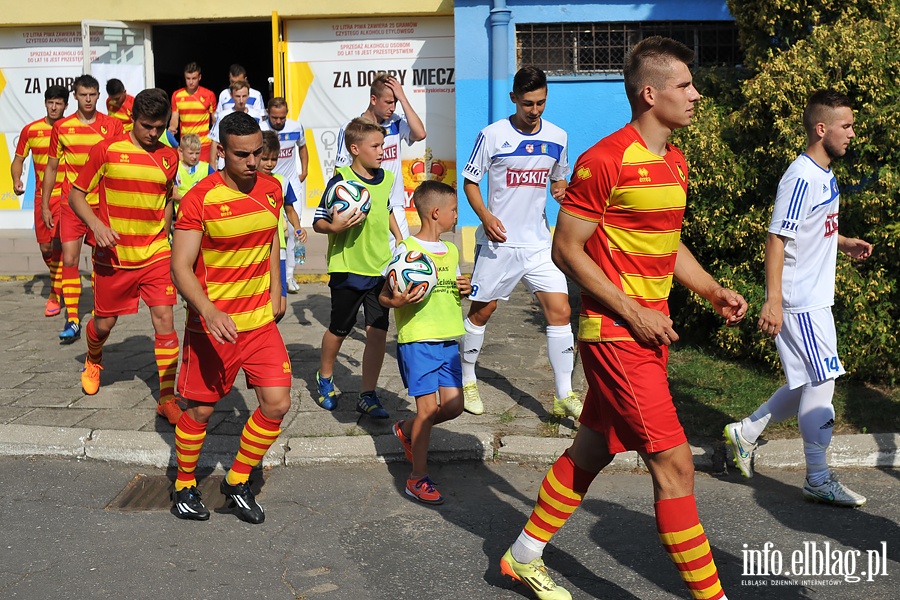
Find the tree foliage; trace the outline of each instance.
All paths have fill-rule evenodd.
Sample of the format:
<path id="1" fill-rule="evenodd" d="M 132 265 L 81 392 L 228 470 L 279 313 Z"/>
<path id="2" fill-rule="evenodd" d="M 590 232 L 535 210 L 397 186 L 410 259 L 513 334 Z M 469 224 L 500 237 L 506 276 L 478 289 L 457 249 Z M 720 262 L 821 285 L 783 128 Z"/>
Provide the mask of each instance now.
<path id="1" fill-rule="evenodd" d="M 849 95 L 855 108 L 855 137 L 846 156 L 831 163 L 841 189 L 840 231 L 844 236 L 865 238 L 876 246 L 872 258 L 859 264 L 840 254 L 837 271 L 835 316 L 842 359 L 849 373 L 869 381 L 893 381 L 900 377 L 900 352 L 897 329 L 900 318 L 900 202 L 900 49 L 896 43 L 900 29 L 900 10 L 895 2 L 807 1 L 765 0 L 761 2 L 729 1 L 754 66 L 742 79 L 715 71 L 697 74 L 706 96 L 701 100 L 695 125 L 679 133 L 675 142 L 685 150 L 691 167 L 691 188 L 683 235 L 684 241 L 719 280 L 743 293 L 752 307 L 741 329 L 725 330 L 700 299 L 681 291 L 672 300 L 684 314 L 688 336 L 707 340 L 728 356 L 757 358 L 774 367 L 779 364 L 773 343 L 755 330 L 764 295 L 764 244 L 777 185 L 786 168 L 806 146 L 801 117 L 808 94 L 817 89 L 834 88 Z M 781 28 L 779 45 L 771 42 L 774 23 Z"/>

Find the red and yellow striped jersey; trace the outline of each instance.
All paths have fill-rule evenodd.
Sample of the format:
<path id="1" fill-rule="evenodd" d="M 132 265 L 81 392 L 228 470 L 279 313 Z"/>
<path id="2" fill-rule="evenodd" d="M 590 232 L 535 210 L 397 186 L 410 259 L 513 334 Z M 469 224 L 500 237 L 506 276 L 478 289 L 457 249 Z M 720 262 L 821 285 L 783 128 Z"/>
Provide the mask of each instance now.
<path id="1" fill-rule="evenodd" d="M 81 168 L 85 163 L 92 148 L 101 142 L 121 136 L 124 132 L 121 122 L 116 119 L 97 112 L 93 123 L 85 124 L 78 119 L 77 113 L 59 120 L 53 126 L 48 157 L 60 159 L 57 182 L 62 184 L 61 194 L 66 201 L 72 185 L 75 181 Z M 86 197 L 89 205 L 96 206 L 99 201 L 98 193 L 95 189 Z"/>
<path id="2" fill-rule="evenodd" d="M 43 176 L 49 157 L 49 150 L 51 141 L 52 125 L 48 124 L 44 117 L 25 126 L 21 132 L 17 144 L 15 154 L 23 158 L 27 158 L 30 152 L 33 158 L 36 184 L 35 191 L 35 205 L 39 206 L 41 201 Z M 61 192 L 61 185 L 59 177 L 50 197 L 59 197 Z"/>
<path id="3" fill-rule="evenodd" d="M 561 209 L 572 216 L 597 223 L 597 230 L 584 246 L 586 252 L 614 284 L 642 305 L 669 314 L 668 297 L 671 289 L 687 194 L 687 166 L 683 153 L 669 144 L 665 156 L 659 156 L 649 151 L 637 131 L 630 124 L 600 141 L 579 157 Z M 633 336 L 622 319 L 591 296 L 583 295 L 578 338 L 583 341 L 607 341 L 632 340 Z"/>
<path id="4" fill-rule="evenodd" d="M 171 108 L 173 112 L 179 112 L 179 119 L 180 135 L 193 134 L 200 136 L 201 141 L 207 141 L 212 124 L 212 117 L 215 113 L 217 102 L 215 94 L 210 90 L 201 86 L 194 94 L 189 94 L 185 88 L 178 89 L 172 96 Z"/>
<path id="5" fill-rule="evenodd" d="M 111 107 L 109 98 L 106 99 L 107 114 L 121 121 L 125 132 L 130 132 L 133 128 L 133 117 L 132 108 L 133 110 L 134 97 L 126 94 L 125 100 L 124 100 L 122 105 L 114 109 Z"/>
<path id="6" fill-rule="evenodd" d="M 271 276 L 270 269 L 270 254 L 274 239 L 277 244 L 278 218 L 284 202 L 280 183 L 273 177 L 259 173 L 253 190 L 246 194 L 228 187 L 220 171 L 200 180 L 180 201 L 175 228 L 203 232 L 199 255 L 194 266 L 194 272 L 212 303 L 232 318 L 239 332 L 256 329 L 274 320 L 270 295 Z M 201 316 L 189 305 L 186 328 L 192 331 L 209 332 Z"/>
<path id="7" fill-rule="evenodd" d="M 96 212 L 101 221 L 120 235 L 115 248 L 94 248 L 94 261 L 98 264 L 125 269 L 141 268 L 171 256 L 165 214 L 169 191 L 174 184 L 179 161 L 176 151 L 161 144 L 149 152 L 134 144 L 127 134 L 113 140 L 104 141 L 92 149 L 74 184 L 76 188 L 87 193 L 99 189 L 101 198 Z"/>

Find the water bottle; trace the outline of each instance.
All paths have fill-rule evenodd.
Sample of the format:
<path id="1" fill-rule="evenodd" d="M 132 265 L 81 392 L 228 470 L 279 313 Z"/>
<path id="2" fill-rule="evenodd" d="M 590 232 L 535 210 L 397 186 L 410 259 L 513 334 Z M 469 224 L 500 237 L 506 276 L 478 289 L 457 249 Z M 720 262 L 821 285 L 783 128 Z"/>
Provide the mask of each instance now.
<path id="1" fill-rule="evenodd" d="M 295 238 L 294 251 L 294 257 L 296 265 L 301 265 L 305 263 L 306 257 L 306 248 L 304 243 L 300 242 L 298 238 Z"/>

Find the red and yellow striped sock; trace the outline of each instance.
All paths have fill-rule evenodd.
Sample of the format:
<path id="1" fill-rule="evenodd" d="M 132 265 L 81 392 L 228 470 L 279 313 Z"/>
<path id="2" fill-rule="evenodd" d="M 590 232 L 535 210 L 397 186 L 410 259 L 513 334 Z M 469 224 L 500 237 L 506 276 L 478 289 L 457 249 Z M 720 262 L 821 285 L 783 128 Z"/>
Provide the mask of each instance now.
<path id="1" fill-rule="evenodd" d="M 179 343 L 177 333 L 173 331 L 168 334 L 155 334 L 154 350 L 158 371 L 160 388 L 159 403 L 163 403 L 174 398 L 176 374 L 179 352 Z"/>
<path id="2" fill-rule="evenodd" d="M 51 286 L 50 299 L 54 299 L 60 301 L 62 297 L 61 285 L 62 273 L 62 252 L 61 248 L 53 247 L 51 251 L 51 260 L 49 265 L 51 276 Z"/>
<path id="3" fill-rule="evenodd" d="M 694 599 L 717 600 L 725 597 L 707 538 L 700 523 L 694 495 L 661 500 L 655 503 L 656 522 L 660 539 L 667 553 L 676 566 L 682 579 L 692 594 Z"/>
<path id="4" fill-rule="evenodd" d="M 102 360 L 102 354 L 103 346 L 110 335 L 108 333 L 100 339 L 95 328 L 93 319 L 91 319 L 85 328 L 88 349 L 87 360 L 95 364 L 101 364 Z"/>
<path id="5" fill-rule="evenodd" d="M 177 491 L 197 485 L 195 471 L 200 453 L 206 434 L 207 423 L 200 423 L 191 418 L 188 413 L 184 412 L 175 427 L 176 458 L 178 471 L 174 489 Z"/>
<path id="6" fill-rule="evenodd" d="M 531 550 L 539 554 L 550 539 L 574 512 L 581 503 L 596 474 L 584 470 L 575 465 L 567 450 L 553 465 L 545 477 L 541 485 L 536 505 L 519 539 Z"/>
<path id="7" fill-rule="evenodd" d="M 79 323 L 79 302 L 82 289 L 81 279 L 77 266 L 62 266 L 61 288 L 67 315 L 67 320 Z"/>
<path id="8" fill-rule="evenodd" d="M 248 481 L 252 468 L 259 464 L 266 452 L 276 440 L 281 431 L 280 426 L 281 420 L 271 420 L 264 416 L 258 407 L 248 420 L 242 432 L 239 451 L 233 464 L 226 476 L 227 484 L 234 485 Z"/>

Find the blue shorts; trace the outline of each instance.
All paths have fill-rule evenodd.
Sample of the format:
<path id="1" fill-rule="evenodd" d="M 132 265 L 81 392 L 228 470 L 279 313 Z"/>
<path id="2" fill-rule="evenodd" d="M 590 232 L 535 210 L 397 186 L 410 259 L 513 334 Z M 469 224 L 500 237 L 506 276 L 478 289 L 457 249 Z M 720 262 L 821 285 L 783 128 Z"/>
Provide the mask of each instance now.
<path id="1" fill-rule="evenodd" d="M 404 384 L 408 389 L 409 395 L 416 397 L 436 393 L 440 387 L 455 388 L 462 388 L 461 366 L 458 342 L 454 340 L 438 342 L 416 342 L 397 345 L 397 357 L 399 369 Z"/>
<path id="2" fill-rule="evenodd" d="M 281 259 L 280 262 L 281 286 L 281 296 L 286 297 L 288 292 L 287 287 L 286 264 L 286 259 Z"/>

